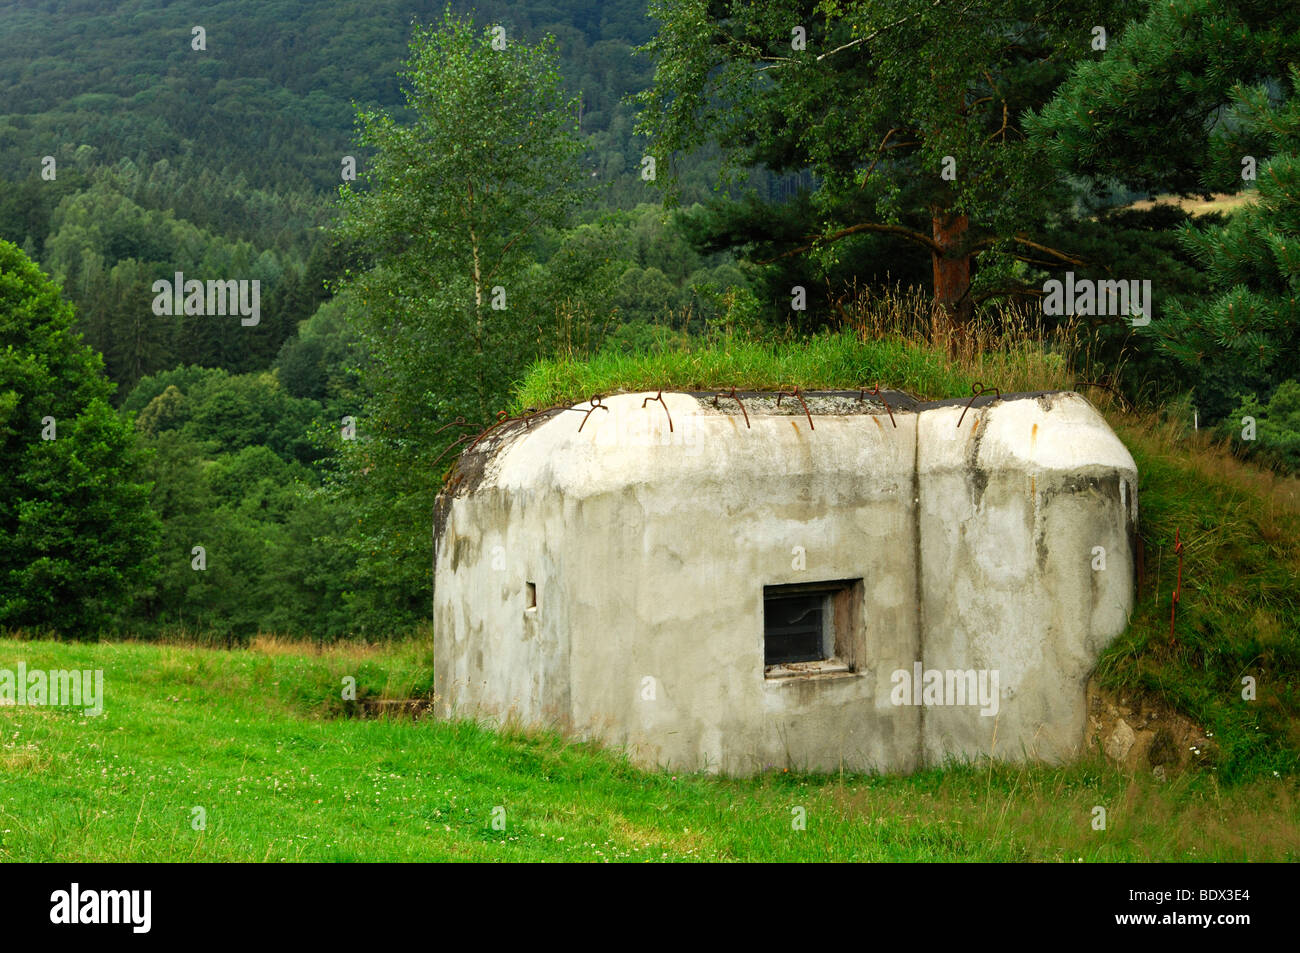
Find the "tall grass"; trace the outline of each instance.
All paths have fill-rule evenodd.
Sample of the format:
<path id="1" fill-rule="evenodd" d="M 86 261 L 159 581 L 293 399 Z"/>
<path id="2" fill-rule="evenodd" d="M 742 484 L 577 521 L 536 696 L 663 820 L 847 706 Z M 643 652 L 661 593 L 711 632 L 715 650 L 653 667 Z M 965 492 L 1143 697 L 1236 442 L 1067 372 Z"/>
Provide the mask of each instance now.
<path id="1" fill-rule="evenodd" d="M 1191 717 L 1213 737 L 1217 751 L 1211 760 L 1220 776 L 1229 781 L 1263 774 L 1300 772 L 1300 480 L 1257 468 L 1236 458 L 1226 444 L 1174 412 L 1111 415 L 1111 422 L 1134 456 L 1139 472 L 1140 533 L 1145 547 L 1146 584 L 1127 630 L 1100 658 L 1097 675 L 1100 685 L 1148 695 Z M 1180 562 L 1174 551 L 1175 534 L 1184 547 L 1181 589 L 1171 638 L 1171 602 Z M 1243 698 L 1243 677 L 1255 679 L 1255 698 Z"/>
<path id="2" fill-rule="evenodd" d="M 796 343 L 788 331 L 759 334 L 737 330 L 724 319 L 691 333 L 689 313 L 673 323 L 680 327 L 659 326 L 652 345 L 629 351 L 607 348 L 591 354 L 575 350 L 535 363 L 518 386 L 511 412 L 585 400 L 596 394 L 664 390 L 708 390 L 733 387 L 765 391 L 798 386 L 805 390 L 852 388 L 877 385 L 901 389 L 926 399 L 968 396 L 977 381 L 1005 392 L 1074 389 L 1080 380 L 1075 358 L 1086 357 L 1073 326 L 1047 332 L 1025 311 L 1013 308 L 983 313 L 967 326 L 956 343 L 932 322 L 928 298 L 919 292 L 895 290 L 876 295 L 863 294 L 840 308 L 836 328 Z"/>

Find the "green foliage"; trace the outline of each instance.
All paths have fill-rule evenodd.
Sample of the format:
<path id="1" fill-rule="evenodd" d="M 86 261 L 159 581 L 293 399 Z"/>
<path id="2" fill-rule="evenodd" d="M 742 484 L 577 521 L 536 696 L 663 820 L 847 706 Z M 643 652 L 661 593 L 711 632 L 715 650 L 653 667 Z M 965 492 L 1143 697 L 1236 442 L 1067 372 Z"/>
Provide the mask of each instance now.
<path id="1" fill-rule="evenodd" d="M 183 367 L 144 378 L 123 405 L 134 417 L 140 443 L 151 451 L 146 474 L 153 484 L 152 507 L 161 521 L 161 566 L 146 600 L 129 624 L 139 633 L 157 635 L 172 630 L 214 634 L 223 640 L 247 640 L 259 630 L 334 638 L 357 631 L 344 606 L 344 595 L 355 558 L 338 541 L 349 523 L 344 501 L 320 488 L 322 446 L 316 431 L 338 433 L 331 414 L 318 401 L 290 396 L 272 373 L 231 375 L 220 369 Z M 204 547 L 206 567 L 194 569 L 194 546 Z"/>
<path id="2" fill-rule="evenodd" d="M 542 237 L 537 244 L 551 298 L 570 301 L 569 311 L 617 320 L 620 324 L 679 320 L 686 311 L 708 318 L 716 314 L 712 290 L 745 286 L 748 280 L 726 252 L 700 253 L 693 247 L 684 226 L 685 214 L 666 211 L 657 205 L 641 204 L 630 210 L 609 210 L 592 221 Z"/>
<path id="3" fill-rule="evenodd" d="M 18 245 L 34 260 L 40 260 L 46 238 L 50 231 L 50 220 L 55 209 L 65 197 L 75 193 L 86 186 L 85 174 L 70 169 L 53 181 L 47 181 L 34 174 L 16 182 L 10 182 L 0 194 L 0 238 Z"/>
<path id="4" fill-rule="evenodd" d="M 1202 229 L 1185 226 L 1181 238 L 1206 274 L 1214 294 L 1186 297 L 1171 306 L 1169 320 L 1156 326 L 1162 345 L 1180 364 L 1198 373 L 1197 400 L 1210 420 L 1221 418 L 1244 393 L 1268 394 L 1300 367 L 1300 308 L 1295 297 L 1300 284 L 1300 99 L 1293 94 L 1281 105 L 1271 104 L 1265 90 L 1237 87 L 1232 95 L 1248 126 L 1269 137 L 1272 157 L 1260 164 L 1256 202 L 1245 204 L 1225 223 Z M 1293 92 L 1300 84 L 1300 68 L 1293 68 L 1290 81 Z"/>
<path id="5" fill-rule="evenodd" d="M 1300 9 L 1270 4 L 1195 0 L 1179 4 L 1153 4 L 1096 61 L 1080 64 L 1049 106 L 1026 121 L 1058 163 L 1099 183 L 1188 194 L 1240 188 L 1252 162 L 1257 164 L 1258 200 L 1239 208 L 1228 221 L 1180 227 L 1183 251 L 1196 261 L 1201 287 L 1174 286 L 1164 314 L 1155 318 L 1145 332 L 1186 374 L 1191 374 L 1198 407 L 1207 420 L 1221 419 L 1246 392 L 1265 396 L 1300 365 L 1300 325 L 1294 297 L 1300 268 L 1300 107 L 1294 95 L 1300 76 L 1294 64 L 1300 53 Z"/>
<path id="6" fill-rule="evenodd" d="M 163 8 L 77 9 L 75 16 L 59 4 L 43 0 L 7 12 L 0 32 L 0 169 L 30 169 L 53 143 L 87 143 L 95 151 L 79 158 L 70 151 L 67 162 L 126 156 L 144 168 L 165 161 L 176 179 L 165 186 L 161 174 L 153 192 L 191 221 L 205 204 L 224 222 L 261 233 L 241 236 L 267 246 L 276 213 L 302 211 L 301 205 L 277 209 L 260 201 L 273 194 L 283 202 L 317 194 L 339 184 L 340 157 L 348 153 L 352 102 L 391 107 L 401 102 L 397 75 L 410 23 L 439 18 L 445 0 L 375 0 L 362 8 L 343 2 L 317 2 L 301 8 L 272 3 L 244 10 L 182 0 Z M 572 95 L 583 90 L 583 133 L 592 137 L 591 164 L 611 179 L 634 166 L 629 113 L 620 99 L 643 86 L 650 66 L 630 55 L 631 45 L 645 41 L 651 28 L 642 0 L 622 0 L 594 5 L 587 0 L 478 0 L 453 4 L 462 13 L 472 9 L 482 24 L 503 23 L 510 43 L 556 35 Z M 208 51 L 191 50 L 190 24 L 206 26 Z"/>
<path id="7" fill-rule="evenodd" d="M 1151 311 L 1153 324 L 1168 329 L 1171 310 L 1178 300 L 1206 295 L 1211 291 L 1210 280 L 1180 236 L 1189 223 L 1203 228 L 1223 221 L 1222 214 L 1212 213 L 1193 220 L 1185 211 L 1171 204 L 1158 204 L 1147 210 L 1109 208 L 1089 217 L 1070 217 L 1050 232 L 1052 243 L 1068 246 L 1085 264 L 1029 271 L 1036 285 L 1049 277 L 1064 281 L 1064 271 L 1072 271 L 1076 280 L 1149 280 L 1151 284 Z M 1130 315 L 1044 316 L 1044 323 L 1059 326 L 1071 323 L 1089 338 L 1093 360 L 1131 401 L 1173 398 L 1188 387 L 1184 369 L 1158 344 L 1157 337 L 1134 327 Z"/>
<path id="8" fill-rule="evenodd" d="M 1268 403 L 1262 403 L 1249 394 L 1225 420 L 1223 429 L 1232 437 L 1241 439 L 1246 417 L 1253 417 L 1255 421 L 1254 444 L 1245 442 L 1244 446 L 1278 462 L 1293 472 L 1300 471 L 1300 381 L 1288 380 L 1279 384 Z"/>
<path id="9" fill-rule="evenodd" d="M 78 328 L 102 355 L 122 396 L 142 377 L 184 362 L 241 372 L 267 368 L 296 327 L 328 297 L 321 280 L 338 277 L 351 256 L 337 256 L 320 239 L 347 155 L 364 170 L 371 156 L 350 136 L 354 102 L 370 108 L 401 104 L 398 70 L 410 23 L 440 15 L 443 0 L 377 1 L 360 10 L 348 3 L 323 2 L 289 13 L 274 7 L 240 13 L 183 0 L 167 10 L 66 11 L 51 3 L 32 4 L 0 20 L 0 166 L 0 235 L 24 247 L 61 281 L 77 308 Z M 482 23 L 502 23 L 512 45 L 553 32 L 571 95 L 581 90 L 582 165 L 609 203 L 632 205 L 651 189 L 634 175 L 642 150 L 632 144 L 631 108 L 620 100 L 643 85 L 650 68 L 629 53 L 650 31 L 641 0 L 608 3 L 598 14 L 582 0 L 521 3 L 475 2 Z M 159 319 L 149 311 L 151 281 L 179 270 L 196 276 L 262 279 L 263 323 L 255 330 L 212 319 Z M 207 29 L 208 50 L 193 50 L 178 17 Z M 54 180 L 40 178 L 46 154 L 58 161 Z"/>
<path id="10" fill-rule="evenodd" d="M 218 384 L 196 389 L 185 430 L 199 440 L 212 440 L 225 452 L 261 445 L 283 458 L 310 462 L 317 454 L 310 441 L 308 431 L 319 410 L 319 405 L 311 401 L 290 397 L 271 374 L 231 376 Z"/>
<path id="11" fill-rule="evenodd" d="M 360 303 L 358 324 L 369 360 L 363 380 L 369 396 L 356 441 L 341 454 L 357 516 L 354 538 L 359 573 L 373 582 L 357 612 L 370 625 L 405 625 L 427 614 L 430 594 L 432 500 L 436 490 L 432 461 L 456 434 L 445 427 L 458 417 L 485 423 L 504 402 L 515 374 L 553 342 L 564 319 L 581 324 L 596 298 L 584 289 L 583 275 L 604 273 L 582 265 L 603 250 L 586 241 L 569 242 L 568 282 L 537 268 L 535 246 L 548 232 L 561 228 L 580 199 L 576 102 L 566 97 L 556 67 L 553 41 L 531 46 L 514 40 L 495 50 L 493 33 L 448 13 L 437 29 L 416 29 L 405 75 L 411 122 L 404 125 L 382 110 L 359 111 L 361 145 L 375 154 L 363 177 L 365 188 L 343 187 L 341 236 L 371 251 L 374 267 L 349 276 L 348 287 Z"/>
<path id="12" fill-rule="evenodd" d="M 344 530 L 348 515 L 316 487 L 317 478 L 300 464 L 286 461 L 264 446 L 252 445 L 232 453 L 212 454 L 213 442 L 199 442 L 180 430 L 164 430 L 141 440 L 153 452 L 147 472 L 154 485 L 151 503 L 163 526 L 158 547 L 163 557 L 147 601 L 129 624 L 141 635 L 159 635 L 174 630 L 244 642 L 259 631 L 307 635 L 319 640 L 336 638 L 356 631 L 344 607 L 344 590 L 351 563 L 346 552 L 328 540 Z M 204 566 L 195 567 L 195 546 L 204 547 Z"/>
<path id="13" fill-rule="evenodd" d="M 264 446 L 283 459 L 311 463 L 320 455 L 308 433 L 322 411 L 318 402 L 289 395 L 273 373 L 232 375 L 222 370 L 190 366 L 145 377 L 124 403 L 123 410 L 138 415 L 137 425 L 144 433 L 155 434 L 163 430 L 178 429 L 197 442 L 211 442 L 219 452 L 229 453 L 253 446 Z"/>
<path id="14" fill-rule="evenodd" d="M 925 254 L 952 261 L 981 253 L 980 266 L 996 281 L 999 259 L 1016 257 L 1025 231 L 1041 229 L 1062 201 L 1062 184 L 1036 141 L 1025 136 L 1019 119 L 1026 109 L 1044 102 L 1071 62 L 1086 53 L 1086 32 L 1119 5 L 1103 1 L 1043 5 L 1022 0 L 989 0 L 953 6 L 916 0 L 811 4 L 793 0 L 761 4 L 655 0 L 650 13 L 663 22 L 659 34 L 643 48 L 656 59 L 655 85 L 640 96 L 640 127 L 667 168 L 669 155 L 717 141 L 734 171 L 758 162 L 780 172 L 812 171 L 814 181 L 798 231 L 778 215 L 763 215 L 763 201 L 754 200 L 745 219 L 712 224 L 713 236 L 731 233 L 734 243 L 801 257 L 807 287 L 842 280 L 840 239 L 870 231 L 912 244 Z M 980 279 L 935 290 L 945 304 L 969 308 L 969 296 L 991 291 Z M 806 45 L 795 44 L 794 27 L 806 32 Z"/>
<path id="15" fill-rule="evenodd" d="M 140 414 L 151 403 L 170 389 L 176 389 L 181 397 L 200 388 L 208 388 L 228 377 L 228 373 L 219 368 L 192 366 L 182 366 L 142 378 L 122 402 L 122 411 L 134 415 Z"/>
<path id="16" fill-rule="evenodd" d="M 341 191 L 344 219 L 339 234 L 372 248 L 377 265 L 350 282 L 364 301 L 368 345 L 379 375 L 412 407 L 434 377 L 447 378 L 447 391 L 469 390 L 467 397 L 443 393 L 446 408 L 472 409 L 481 420 L 489 414 L 491 396 L 500 392 L 513 356 L 530 348 L 514 331 L 530 327 L 529 317 L 547 318 L 543 301 L 530 300 L 524 276 L 529 260 L 528 242 L 541 230 L 561 225 L 577 201 L 576 103 L 564 99 L 551 45 L 493 48 L 491 31 L 476 35 L 472 24 L 447 15 L 440 30 L 417 30 L 412 41 L 407 104 L 418 118 L 409 126 L 380 111 L 362 111 L 359 116 L 361 142 L 377 154 L 364 179 L 366 190 L 345 186 Z M 445 342 L 445 348 L 429 349 L 428 341 Z M 467 367 L 459 353 L 472 354 Z"/>
<path id="17" fill-rule="evenodd" d="M 129 389 L 143 376 L 183 362 L 245 370 L 267 365 L 302 315 L 293 309 L 312 305 L 312 299 L 301 296 L 297 272 L 286 271 L 277 257 L 244 241 L 231 242 L 174 217 L 170 211 L 148 211 L 102 181 L 62 201 L 51 218 L 51 233 L 45 244 L 44 262 L 79 307 L 79 325 L 88 343 L 104 355 L 111 379 Z M 153 282 L 163 277 L 171 281 L 179 270 L 189 278 L 259 280 L 263 313 L 257 327 L 246 327 L 234 316 L 184 315 L 161 317 L 153 313 Z"/>
<path id="18" fill-rule="evenodd" d="M 0 502 L 0 626 L 52 629 L 77 637 L 92 635 L 115 616 L 149 574 L 154 523 L 145 505 L 149 488 L 139 481 L 139 460 L 129 424 L 109 409 L 110 386 L 103 376 L 101 360 L 72 332 L 73 313 L 54 284 L 12 243 L 0 240 L 0 477 L 6 488 Z"/>
<path id="19" fill-rule="evenodd" d="M 1142 191 L 1188 194 L 1240 188 L 1241 158 L 1264 146 L 1259 130 L 1245 131 L 1226 110 L 1229 90 L 1237 83 L 1288 82 L 1287 68 L 1300 57 L 1300 8 L 1255 0 L 1184 0 L 1178 3 L 1154 2 L 1141 5 L 1138 18 L 1121 31 L 1112 29 L 1104 55 L 1081 60 L 1051 102 L 1026 119 L 1026 127 L 1040 139 L 1056 164 L 1096 181 L 1100 188 L 1114 181 Z M 1126 17 L 1134 11 L 1121 7 Z"/>
<path id="20" fill-rule="evenodd" d="M 911 242 L 901 241 L 895 236 L 865 232 L 841 238 L 835 243 L 834 254 L 815 257 L 785 254 L 789 249 L 803 244 L 822 227 L 810 193 L 806 190 L 778 201 L 750 195 L 739 201 L 719 199 L 686 210 L 677 218 L 684 236 L 702 255 L 730 251 L 747 264 L 744 284 L 751 285 L 762 304 L 762 313 L 768 324 L 779 326 L 792 321 L 800 330 L 814 330 L 833 325 L 838 317 L 834 308 L 850 289 L 872 286 L 926 287 L 932 279 L 932 264 Z M 795 285 L 807 289 L 807 310 L 791 313 L 791 290 Z M 760 267 L 749 266 L 751 262 L 768 262 Z"/>

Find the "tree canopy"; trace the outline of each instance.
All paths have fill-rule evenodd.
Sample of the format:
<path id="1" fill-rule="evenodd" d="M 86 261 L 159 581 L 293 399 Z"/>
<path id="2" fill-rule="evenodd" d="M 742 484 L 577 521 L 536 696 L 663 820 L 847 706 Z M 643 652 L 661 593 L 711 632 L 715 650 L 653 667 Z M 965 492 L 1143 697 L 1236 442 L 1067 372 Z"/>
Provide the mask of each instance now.
<path id="1" fill-rule="evenodd" d="M 109 407 L 110 385 L 103 375 L 102 359 L 72 331 L 73 314 L 56 287 L 14 244 L 0 240 L 0 471 L 7 485 L 0 497 L 0 625 L 86 636 L 119 616 L 124 602 L 150 577 L 157 523 L 147 505 L 149 487 L 139 479 L 139 457 L 130 426 Z"/>
<path id="2" fill-rule="evenodd" d="M 1092 26 L 1116 20 L 1119 4 L 1100 2 L 1059 3 L 1046 7 L 1031 0 L 981 0 L 959 4 L 933 0 L 817 4 L 789 0 L 760 4 L 698 0 L 654 0 L 650 12 L 663 22 L 659 33 L 642 49 L 655 58 L 655 84 L 639 97 L 642 127 L 660 161 L 717 141 L 735 170 L 758 163 L 778 171 L 812 171 L 808 206 L 794 211 L 802 227 L 794 232 L 782 206 L 782 222 L 763 221 L 763 203 L 753 203 L 747 229 L 737 226 L 735 208 L 724 228 L 764 260 L 803 255 L 811 279 L 825 276 L 841 253 L 835 243 L 857 236 L 878 235 L 909 243 L 931 259 L 935 301 L 949 314 L 965 318 L 978 297 L 998 293 L 1020 273 L 1017 262 L 1070 262 L 1069 254 L 1042 245 L 1040 233 L 1052 212 L 1067 204 L 1058 172 L 1045 158 L 1042 143 L 1028 136 L 1021 121 L 1025 111 L 1044 102 L 1073 61 L 1089 54 Z"/>

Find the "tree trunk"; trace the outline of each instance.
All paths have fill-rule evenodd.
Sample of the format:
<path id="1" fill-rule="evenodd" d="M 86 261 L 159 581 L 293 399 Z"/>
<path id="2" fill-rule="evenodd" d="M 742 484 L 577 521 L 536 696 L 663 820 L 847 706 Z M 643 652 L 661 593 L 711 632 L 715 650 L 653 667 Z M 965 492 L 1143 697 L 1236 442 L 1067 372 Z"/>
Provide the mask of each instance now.
<path id="1" fill-rule="evenodd" d="M 964 243 L 969 224 L 969 218 L 963 214 L 952 215 L 941 209 L 932 209 L 932 236 L 943 252 L 932 252 L 933 274 L 933 288 L 932 329 L 935 344 L 945 344 L 951 353 L 957 353 L 965 337 L 972 314 L 970 291 L 971 254 L 957 251 Z"/>
<path id="2" fill-rule="evenodd" d="M 472 182 L 469 187 L 469 199 L 470 223 L 468 227 L 472 256 L 472 277 L 475 294 L 475 349 L 477 380 L 477 402 L 480 419 L 487 420 L 484 347 L 485 343 L 485 332 L 483 308 L 483 285 L 478 238 L 473 225 L 473 187 Z"/>

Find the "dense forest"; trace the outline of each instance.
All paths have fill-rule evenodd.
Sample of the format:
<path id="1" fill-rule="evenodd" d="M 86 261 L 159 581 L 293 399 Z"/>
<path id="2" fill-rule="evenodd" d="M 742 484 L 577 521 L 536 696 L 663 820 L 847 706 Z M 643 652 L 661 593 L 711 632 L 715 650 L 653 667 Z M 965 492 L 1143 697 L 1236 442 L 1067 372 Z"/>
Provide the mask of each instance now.
<path id="1" fill-rule="evenodd" d="M 1204 423 L 1239 439 L 1243 416 L 1253 423 L 1240 451 L 1281 469 L 1300 467 L 1300 107 L 1295 98 L 1300 13 L 1254 2 L 1068 2 L 1044 11 L 1028 0 L 857 3 L 497 2 L 130 3 L 0 2 L 0 241 L 0 464 L 14 495 L 0 507 L 0 624 L 88 637 L 99 633 L 204 634 L 232 642 L 264 630 L 325 639 L 401 635 L 429 617 L 432 502 L 454 438 L 492 422 L 533 360 L 558 354 L 679 347 L 721 332 L 782 341 L 842 327 L 863 301 L 892 287 L 921 288 L 931 298 L 934 335 L 957 348 L 971 327 L 1017 312 L 1045 327 L 1070 324 L 1085 341 L 1095 378 L 1131 402 L 1192 401 Z M 261 312 L 255 324 L 189 307 L 159 309 L 157 283 L 177 277 L 257 282 Z M 1144 308 L 1050 307 L 1053 280 L 1078 288 L 1148 282 Z M 1230 214 L 1135 199 L 1256 193 Z M 75 433 L 94 443 L 104 473 L 93 481 L 58 455 Z M 47 532 L 51 487 L 79 517 Z M 85 537 L 116 537 L 88 556 Z"/>

